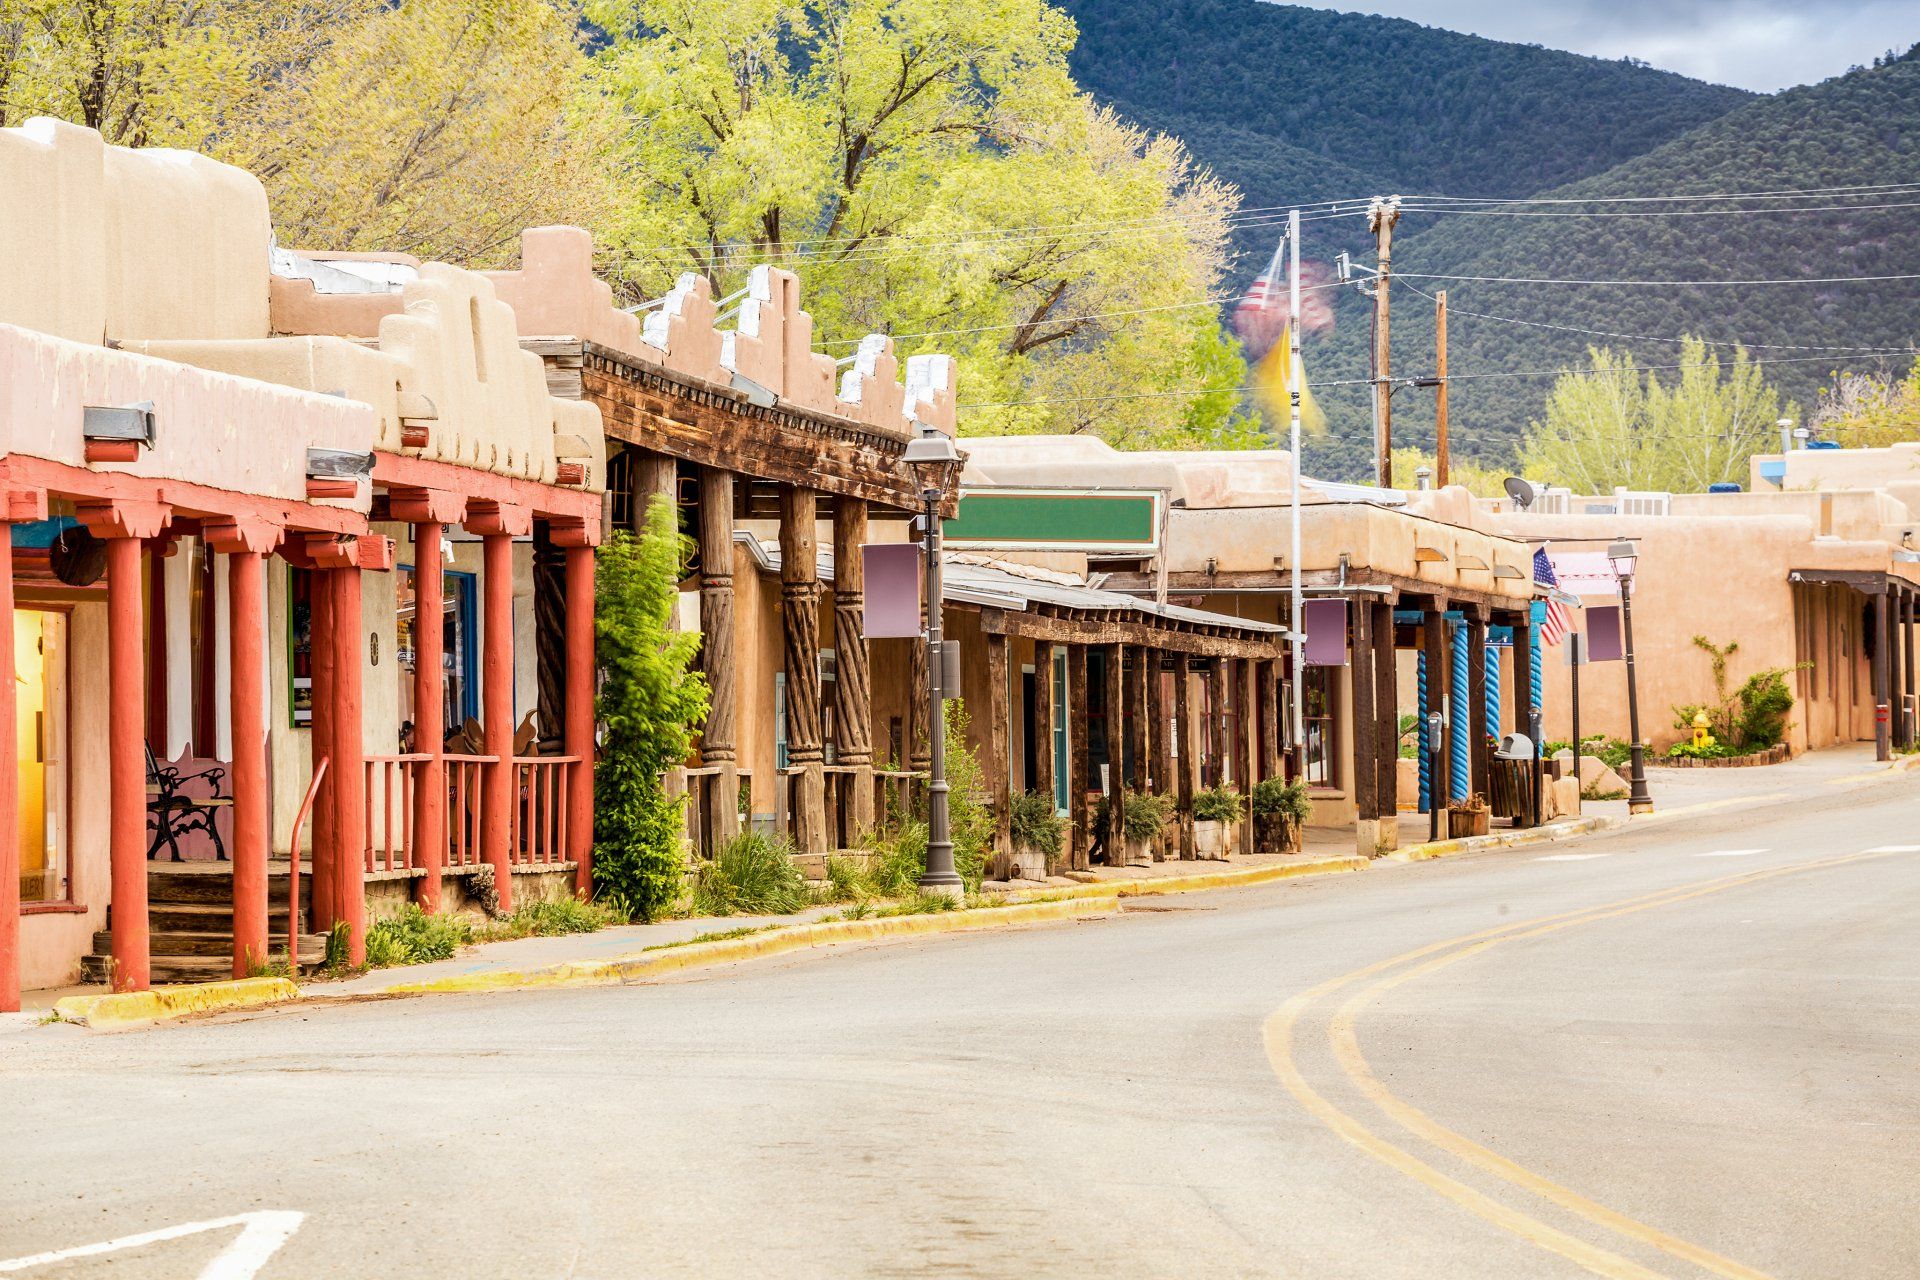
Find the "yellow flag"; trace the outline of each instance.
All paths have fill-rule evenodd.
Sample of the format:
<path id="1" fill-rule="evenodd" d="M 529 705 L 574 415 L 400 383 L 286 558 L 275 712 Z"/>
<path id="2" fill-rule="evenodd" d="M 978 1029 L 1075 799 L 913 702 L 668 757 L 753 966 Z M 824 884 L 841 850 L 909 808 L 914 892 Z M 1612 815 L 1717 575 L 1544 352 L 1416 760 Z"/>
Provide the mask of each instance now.
<path id="1" fill-rule="evenodd" d="M 1276 424 L 1289 423 L 1291 414 L 1291 399 L 1289 386 L 1290 358 L 1290 332 L 1284 327 L 1279 339 L 1254 367 L 1253 384 L 1257 400 Z M 1326 420 L 1313 398 L 1304 371 L 1304 361 L 1301 391 L 1301 410 L 1302 430 L 1316 435 L 1325 429 Z"/>

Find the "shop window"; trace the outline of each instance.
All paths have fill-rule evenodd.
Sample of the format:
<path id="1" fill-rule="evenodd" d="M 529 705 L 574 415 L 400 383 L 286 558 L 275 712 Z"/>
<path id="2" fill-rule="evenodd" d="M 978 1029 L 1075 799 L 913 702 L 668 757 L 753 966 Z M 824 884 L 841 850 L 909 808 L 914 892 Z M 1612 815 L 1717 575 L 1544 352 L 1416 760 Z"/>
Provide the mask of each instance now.
<path id="1" fill-rule="evenodd" d="M 444 691 L 442 721 L 438 728 L 441 743 L 456 733 L 466 721 L 479 717 L 477 621 L 477 575 L 463 571 L 443 570 L 442 662 Z M 424 750 L 428 745 L 411 722 L 415 670 L 417 612 L 414 567 L 402 564 L 395 575 L 397 599 L 397 639 L 401 672 L 402 748 L 409 751 Z"/>
<path id="2" fill-rule="evenodd" d="M 14 611 L 19 882 L 22 903 L 63 902 L 71 898 L 67 789 L 68 779 L 68 696 L 67 613 L 56 609 L 18 608 Z"/>
<path id="3" fill-rule="evenodd" d="M 1335 721 L 1339 666 L 1308 666 L 1304 670 L 1305 778 L 1310 786 L 1332 788 L 1337 786 Z"/>

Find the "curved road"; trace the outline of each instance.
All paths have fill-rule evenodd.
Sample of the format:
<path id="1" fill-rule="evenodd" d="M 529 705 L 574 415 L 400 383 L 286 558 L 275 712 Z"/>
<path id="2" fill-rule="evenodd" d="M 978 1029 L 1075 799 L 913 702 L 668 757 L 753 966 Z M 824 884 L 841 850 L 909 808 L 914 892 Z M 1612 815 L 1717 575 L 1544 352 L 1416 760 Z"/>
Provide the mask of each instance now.
<path id="1" fill-rule="evenodd" d="M 802 955 L 638 987 L 381 1002 L 234 1018 L 110 1036 L 51 1026 L 0 1040 L 0 1261 L 263 1210 L 301 1213 L 220 1276 L 1080 1275 L 1913 1277 L 1920 1266 L 1920 777 L 1553 846 L 1156 902 L 1104 921 Z M 233 1226 L 17 1270 L 34 1275 L 192 1276 L 235 1235 Z"/>

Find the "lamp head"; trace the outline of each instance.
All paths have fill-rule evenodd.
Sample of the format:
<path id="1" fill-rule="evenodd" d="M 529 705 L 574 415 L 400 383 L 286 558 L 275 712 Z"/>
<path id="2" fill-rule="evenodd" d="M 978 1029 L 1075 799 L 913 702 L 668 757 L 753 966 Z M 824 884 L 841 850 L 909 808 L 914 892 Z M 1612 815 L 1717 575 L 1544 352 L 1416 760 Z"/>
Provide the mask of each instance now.
<path id="1" fill-rule="evenodd" d="M 1607 553 L 1616 577 L 1623 581 L 1632 579 L 1637 558 L 1637 548 L 1633 542 L 1628 540 L 1613 542 L 1609 547 Z"/>
<path id="2" fill-rule="evenodd" d="M 919 435 L 908 443 L 902 456 L 905 463 L 924 493 L 936 496 L 945 492 L 952 476 L 958 471 L 961 461 L 959 452 L 952 438 L 939 430 L 923 427 Z"/>

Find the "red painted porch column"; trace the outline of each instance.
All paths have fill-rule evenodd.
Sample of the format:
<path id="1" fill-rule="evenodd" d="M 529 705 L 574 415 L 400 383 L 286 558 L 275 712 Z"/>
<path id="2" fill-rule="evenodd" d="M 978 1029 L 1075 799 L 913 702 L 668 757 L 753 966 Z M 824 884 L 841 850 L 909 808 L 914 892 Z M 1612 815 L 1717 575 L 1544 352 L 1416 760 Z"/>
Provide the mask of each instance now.
<path id="1" fill-rule="evenodd" d="M 571 770 L 568 794 L 568 857 L 576 862 L 575 893 L 586 898 L 592 893 L 591 864 L 593 847 L 595 734 L 595 545 L 600 531 L 596 522 L 549 520 L 553 541 L 565 548 L 565 605 L 566 639 L 564 752 L 580 761 Z"/>
<path id="2" fill-rule="evenodd" d="M 167 505 L 149 500 L 87 501 L 76 505 L 78 514 L 94 534 L 106 540 L 108 615 L 110 924 L 112 956 L 112 986 L 115 991 L 142 991 L 151 986 L 147 893 L 147 861 L 144 622 L 142 605 L 141 540 L 158 536 L 171 513 Z"/>
<path id="3" fill-rule="evenodd" d="M 204 523 L 202 531 L 210 548 L 227 555 L 229 576 L 228 629 L 230 652 L 229 708 L 232 745 L 231 788 L 233 816 L 232 876 L 233 976 L 241 978 L 267 961 L 270 949 L 268 869 L 271 835 L 271 804 L 268 782 L 265 682 L 264 561 L 281 539 L 281 528 L 266 521 L 236 520 Z"/>
<path id="4" fill-rule="evenodd" d="M 311 818 L 311 874 L 307 891 L 311 909 L 303 919 L 303 932 L 326 932 L 333 926 L 335 910 L 334 879 L 338 859 L 335 831 L 337 771 L 333 738 L 333 713 L 337 700 L 334 660 L 333 596 L 330 571 L 308 560 L 310 706 L 309 737 L 310 768 L 317 770 L 324 759 L 328 770 L 322 779 Z"/>
<path id="5" fill-rule="evenodd" d="M 444 579 L 442 545 L 446 524 L 460 520 L 465 512 L 465 496 L 435 491 L 411 490 L 389 492 L 393 518 L 412 522 L 414 546 L 414 681 L 412 714 L 415 752 L 424 755 L 415 792 L 411 837 L 414 862 L 424 873 L 418 887 L 418 904 L 429 913 L 440 910 L 445 851 L 448 794 L 444 756 Z"/>
<path id="6" fill-rule="evenodd" d="M 510 847 L 516 773 L 513 755 L 514 713 L 512 544 L 514 537 L 531 534 L 531 509 L 490 501 L 471 502 L 465 527 L 483 537 L 482 752 L 495 760 L 486 769 L 482 792 L 481 855 L 493 869 L 500 911 L 513 910 Z"/>
<path id="7" fill-rule="evenodd" d="M 46 518 L 45 490 L 5 492 L 0 521 L 0 1012 L 18 1012 L 21 994 L 18 808 L 17 700 L 13 630 L 13 583 L 11 557 L 12 523 Z"/>

